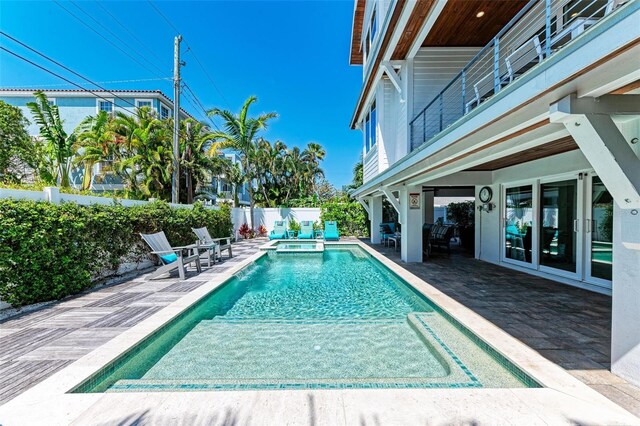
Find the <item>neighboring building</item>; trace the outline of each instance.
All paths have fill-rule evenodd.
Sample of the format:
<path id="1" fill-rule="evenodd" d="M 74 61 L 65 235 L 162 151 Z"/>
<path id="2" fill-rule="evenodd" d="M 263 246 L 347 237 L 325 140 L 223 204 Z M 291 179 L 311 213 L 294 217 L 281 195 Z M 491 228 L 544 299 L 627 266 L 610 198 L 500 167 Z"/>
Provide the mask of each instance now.
<path id="1" fill-rule="evenodd" d="M 402 229 L 401 256 L 406 262 L 422 262 L 421 224 L 433 221 L 434 188 L 440 196 L 471 196 L 477 198 L 475 256 L 481 260 L 613 296 L 612 371 L 640 385 L 640 247 L 640 18 L 640 0 L 541 0 L 447 1 L 355 0 L 350 64 L 363 66 L 363 84 L 350 125 L 363 131 L 364 184 L 353 193 L 370 212 L 372 242 L 378 242 L 384 196 L 398 209 Z"/>
<path id="2" fill-rule="evenodd" d="M 233 204 L 234 200 L 234 185 L 227 181 L 225 175 L 225 174 L 213 177 L 211 185 L 209 188 L 202 188 L 207 190 L 216 197 L 216 202 L 220 203 L 221 202 Z M 239 207 L 244 206 L 250 206 L 250 201 L 247 182 L 239 188 L 238 194 L 239 202 Z M 234 153 L 225 153 L 220 154 L 233 164 L 238 164 L 242 171 L 242 166 L 239 155 Z"/>

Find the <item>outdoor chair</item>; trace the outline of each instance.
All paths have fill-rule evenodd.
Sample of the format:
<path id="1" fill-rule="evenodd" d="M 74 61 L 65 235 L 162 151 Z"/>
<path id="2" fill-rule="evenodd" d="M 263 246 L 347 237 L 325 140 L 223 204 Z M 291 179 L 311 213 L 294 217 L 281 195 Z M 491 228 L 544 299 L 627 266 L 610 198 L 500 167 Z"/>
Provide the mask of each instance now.
<path id="1" fill-rule="evenodd" d="M 515 50 L 505 58 L 505 63 L 507 70 L 508 83 L 514 82 L 513 80 L 527 71 L 534 65 L 543 61 L 544 57 L 541 45 L 537 34 Z"/>
<path id="2" fill-rule="evenodd" d="M 380 226 L 380 230 L 381 244 L 387 244 L 387 240 L 389 237 L 393 237 L 395 234 L 395 223 L 381 223 Z"/>
<path id="3" fill-rule="evenodd" d="M 430 240 L 430 247 L 432 248 L 436 247 L 441 248 L 445 248 L 448 254 L 452 253 L 450 244 L 453 237 L 455 229 L 453 225 L 446 225 L 436 224 L 431 227 L 430 232 L 431 233 Z"/>
<path id="4" fill-rule="evenodd" d="M 275 221 L 274 225 L 274 229 L 270 232 L 269 237 L 270 240 L 279 239 L 286 239 L 287 237 L 287 232 L 286 225 L 285 221 Z"/>
<path id="5" fill-rule="evenodd" d="M 153 251 L 151 253 L 158 256 L 162 265 L 153 273 L 148 278 L 153 279 L 159 276 L 170 272 L 175 269 L 178 269 L 180 279 L 185 280 L 185 266 L 195 262 L 198 273 L 202 271 L 199 256 L 199 244 L 195 244 L 187 246 L 177 247 L 171 247 L 163 231 L 152 234 L 139 234 Z M 186 257 L 182 254 L 185 250 L 189 253 Z"/>
<path id="6" fill-rule="evenodd" d="M 205 249 L 207 254 L 207 267 L 211 266 L 211 258 L 215 262 L 216 258 L 221 260 L 221 251 L 226 249 L 230 259 L 232 256 L 231 237 L 213 238 L 210 235 L 206 226 L 201 228 L 192 228 L 192 230 L 196 235 L 200 244 L 200 249 Z"/>
<path id="7" fill-rule="evenodd" d="M 313 226 L 313 222 L 311 221 L 301 221 L 300 227 L 300 231 L 298 233 L 297 238 L 300 239 L 313 239 L 315 236 Z"/>
<path id="8" fill-rule="evenodd" d="M 339 233 L 337 226 L 337 222 L 333 221 L 325 221 L 324 234 L 324 238 L 326 241 L 333 240 L 337 241 L 340 238 Z"/>

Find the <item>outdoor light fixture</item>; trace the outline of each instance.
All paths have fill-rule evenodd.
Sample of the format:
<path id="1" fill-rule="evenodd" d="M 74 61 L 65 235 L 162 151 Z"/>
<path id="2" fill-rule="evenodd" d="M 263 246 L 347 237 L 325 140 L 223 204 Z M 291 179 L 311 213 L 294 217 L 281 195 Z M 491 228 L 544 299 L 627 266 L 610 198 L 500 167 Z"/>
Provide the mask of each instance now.
<path id="1" fill-rule="evenodd" d="M 485 14 L 485 12 L 483 11 L 479 11 L 476 15 L 477 18 L 480 18 L 484 16 Z"/>

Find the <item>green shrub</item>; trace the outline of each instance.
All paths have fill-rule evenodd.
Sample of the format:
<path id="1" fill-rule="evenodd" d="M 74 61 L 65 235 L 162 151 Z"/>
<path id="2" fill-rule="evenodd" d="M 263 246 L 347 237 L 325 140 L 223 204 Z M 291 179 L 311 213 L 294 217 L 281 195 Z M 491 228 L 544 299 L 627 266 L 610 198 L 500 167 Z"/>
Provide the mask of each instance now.
<path id="1" fill-rule="evenodd" d="M 172 209 L 165 203 L 157 202 L 142 206 L 126 207 L 119 205 L 106 206 L 102 205 L 80 206 L 74 203 L 54 204 L 24 200 L 1 199 L 0 204 L 0 299 L 17 307 L 27 304 L 59 299 L 82 291 L 92 286 L 96 280 L 113 274 L 124 261 L 138 261 L 150 251 L 142 244 L 139 233 L 149 233 L 164 230 L 171 244 L 175 246 L 191 244 L 196 240 L 190 228 L 206 226 L 214 237 L 229 236 L 233 232 L 229 208 L 218 210 L 205 209 L 200 203 L 192 209 Z"/>
<path id="2" fill-rule="evenodd" d="M 366 212 L 361 204 L 354 200 L 345 197 L 341 199 L 337 199 L 333 201 L 326 202 L 322 205 L 320 221 L 324 224 L 325 221 L 336 221 L 341 235 L 348 236 L 369 236 L 369 220 Z"/>
<path id="3" fill-rule="evenodd" d="M 299 232 L 301 229 L 301 225 L 293 218 L 291 218 L 288 222 L 288 230 Z"/>

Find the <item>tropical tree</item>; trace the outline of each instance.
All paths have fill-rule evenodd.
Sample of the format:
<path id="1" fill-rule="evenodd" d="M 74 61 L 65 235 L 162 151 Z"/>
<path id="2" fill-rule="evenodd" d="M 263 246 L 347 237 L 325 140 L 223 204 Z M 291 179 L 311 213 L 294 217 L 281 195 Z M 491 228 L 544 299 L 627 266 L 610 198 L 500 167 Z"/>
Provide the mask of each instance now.
<path id="1" fill-rule="evenodd" d="M 86 190 L 90 188 L 93 176 L 93 169 L 95 164 L 101 162 L 105 162 L 109 160 L 114 147 L 114 138 L 113 133 L 110 128 L 110 118 L 108 113 L 104 111 L 100 111 L 96 116 L 88 116 L 79 124 L 74 132 L 77 136 L 76 141 L 73 147 L 76 152 L 73 162 L 75 164 L 82 164 L 84 167 L 82 189 Z"/>
<path id="2" fill-rule="evenodd" d="M 7 181 L 19 182 L 28 169 L 33 169 L 37 167 L 37 156 L 35 155 L 35 145 L 27 132 L 26 127 L 29 123 L 22 113 L 21 109 L 0 101 L 0 180 Z"/>
<path id="3" fill-rule="evenodd" d="M 217 142 L 210 147 L 210 150 L 217 151 L 218 149 L 231 148 L 240 153 L 242 166 L 247 178 L 250 201 L 250 215 L 253 224 L 254 222 L 254 208 L 255 204 L 253 180 L 257 177 L 255 164 L 253 161 L 257 156 L 257 148 L 256 139 L 260 131 L 266 129 L 269 121 L 278 115 L 274 112 L 260 114 L 256 117 L 252 117 L 248 115 L 249 109 L 252 104 L 257 101 L 257 97 L 251 96 L 244 103 L 239 113 L 235 114 L 228 110 L 224 110 L 216 108 L 212 109 L 207 112 L 207 116 L 222 118 L 224 131 L 214 132 L 213 136 Z"/>
<path id="4" fill-rule="evenodd" d="M 246 177 L 238 163 L 233 163 L 228 160 L 224 173 L 226 180 L 231 184 L 233 193 L 234 207 L 239 207 L 239 192 L 242 187 L 246 182 Z"/>
<path id="5" fill-rule="evenodd" d="M 180 188 L 181 199 L 192 205 L 196 192 L 196 188 L 204 183 L 207 178 L 212 174 L 217 175 L 224 172 L 226 164 L 223 158 L 218 155 L 208 155 L 211 151 L 210 146 L 215 145 L 214 136 L 208 126 L 192 118 L 189 118 L 180 122 L 181 129 L 180 134 L 180 151 L 181 155 L 179 168 L 181 176 L 180 182 L 181 190 Z"/>
<path id="6" fill-rule="evenodd" d="M 36 100 L 27 104 L 40 130 L 40 136 L 46 144 L 46 153 L 49 157 L 52 168 L 45 176 L 45 180 L 50 180 L 54 182 L 58 182 L 63 187 L 70 187 L 70 181 L 71 158 L 73 154 L 73 146 L 77 136 L 73 133 L 67 134 L 63 126 L 63 121 L 60 117 L 58 107 L 49 103 L 47 97 L 42 91 L 34 92 Z"/>

